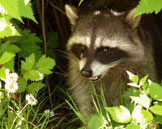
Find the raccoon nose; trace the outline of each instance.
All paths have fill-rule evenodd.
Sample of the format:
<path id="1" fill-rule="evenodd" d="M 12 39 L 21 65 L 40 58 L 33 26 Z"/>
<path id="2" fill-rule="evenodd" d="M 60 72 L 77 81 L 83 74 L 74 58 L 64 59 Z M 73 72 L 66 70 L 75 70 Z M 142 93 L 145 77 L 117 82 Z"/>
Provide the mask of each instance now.
<path id="1" fill-rule="evenodd" d="M 92 75 L 92 70 L 87 70 L 83 69 L 81 72 L 82 76 L 87 77 L 91 77 Z"/>

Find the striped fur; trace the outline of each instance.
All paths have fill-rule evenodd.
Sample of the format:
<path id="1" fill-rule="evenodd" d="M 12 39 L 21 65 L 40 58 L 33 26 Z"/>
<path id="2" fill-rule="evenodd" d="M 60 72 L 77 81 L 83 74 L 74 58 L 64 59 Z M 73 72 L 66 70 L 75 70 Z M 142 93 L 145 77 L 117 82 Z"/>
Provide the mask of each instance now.
<path id="1" fill-rule="evenodd" d="M 151 35 L 143 25 L 143 22 L 140 23 L 140 17 L 133 19 L 134 14 L 134 10 L 130 11 L 127 15 L 118 16 L 114 16 L 111 11 L 101 10 L 97 10 L 91 11 L 86 14 L 79 14 L 75 8 L 68 5 L 66 5 L 65 9 L 70 22 L 72 25 L 72 32 L 71 36 L 68 41 L 67 46 L 67 50 L 69 54 L 69 78 L 68 82 L 72 95 L 78 106 L 82 114 L 85 116 L 94 111 L 94 109 L 90 97 L 92 93 L 90 86 L 92 83 L 99 94 L 100 92 L 100 84 L 102 84 L 108 105 L 120 105 L 120 86 L 124 84 L 128 81 L 128 76 L 125 70 L 128 70 L 133 73 L 137 74 L 141 77 L 148 73 L 151 80 L 155 81 L 159 81 L 160 79 L 159 75 L 156 70 L 157 68 L 157 64 L 155 64 L 155 55 L 153 44 L 153 40 Z M 85 66 L 92 70 L 92 76 L 97 76 L 101 74 L 103 76 L 97 81 L 92 81 L 88 78 L 82 76 L 81 71 Z M 103 47 L 110 48 L 110 53 L 107 54 L 109 60 L 105 61 L 100 59 L 102 56 L 96 57 L 96 51 Z M 86 49 L 86 52 L 82 54 L 78 54 L 77 51 L 80 44 L 84 47 L 84 52 Z M 77 44 L 79 46 L 72 47 Z M 160 65 L 162 62 L 159 62 Z"/>

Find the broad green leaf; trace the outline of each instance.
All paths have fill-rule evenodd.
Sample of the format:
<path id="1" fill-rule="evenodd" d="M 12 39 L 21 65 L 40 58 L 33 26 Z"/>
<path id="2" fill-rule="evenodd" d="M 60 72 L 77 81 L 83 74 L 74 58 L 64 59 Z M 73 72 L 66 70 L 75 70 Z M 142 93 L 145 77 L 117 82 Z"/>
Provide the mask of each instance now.
<path id="1" fill-rule="evenodd" d="M 21 21 L 23 20 L 21 19 L 19 10 L 18 5 L 18 0 L 0 0 L 0 13 L 3 15 L 8 15 Z"/>
<path id="2" fill-rule="evenodd" d="M 157 15 L 158 11 L 159 13 L 162 8 L 162 1 L 160 0 L 155 0 L 157 1 L 153 0 L 140 0 L 139 5 L 137 7 L 135 16 L 142 15 L 140 14 L 145 14 L 146 12 L 146 14 L 155 12 Z"/>
<path id="3" fill-rule="evenodd" d="M 15 71 L 14 68 L 15 61 L 14 58 L 12 59 L 8 62 L 3 65 L 6 69 L 8 69 L 13 72 Z"/>
<path id="4" fill-rule="evenodd" d="M 150 96 L 155 100 L 157 100 L 162 101 L 162 89 L 161 85 L 157 83 L 151 82 L 150 85 Z"/>
<path id="5" fill-rule="evenodd" d="M 158 115 L 162 115 L 162 105 L 155 105 L 151 107 L 150 106 L 150 110 L 155 114 Z"/>
<path id="6" fill-rule="evenodd" d="M 120 123 L 127 123 L 131 121 L 131 116 L 129 111 L 126 107 L 122 106 L 118 107 L 107 107 L 105 108 L 110 114 L 113 120 Z"/>
<path id="7" fill-rule="evenodd" d="M 12 23 L 10 23 L 10 19 L 11 20 L 9 17 L 5 16 L 4 17 L 0 17 L 0 38 L 3 38 L 11 36 L 20 36 L 20 33 L 16 30 L 15 25 L 14 27 Z"/>
<path id="8" fill-rule="evenodd" d="M 6 79 L 6 73 L 5 69 L 7 68 L 3 67 L 1 68 L 0 69 L 0 78 L 2 79 Z"/>
<path id="9" fill-rule="evenodd" d="M 25 62 L 23 61 L 21 61 L 21 68 L 24 70 L 28 71 L 32 69 L 35 63 L 35 56 L 36 55 L 32 54 L 28 57 L 26 57 Z"/>
<path id="10" fill-rule="evenodd" d="M 15 54 L 7 52 L 4 52 L 0 58 L 0 64 L 4 64 L 8 62 L 15 57 Z"/>
<path id="11" fill-rule="evenodd" d="M 19 12 L 21 17 L 25 17 L 30 19 L 37 23 L 37 22 L 34 16 L 32 9 L 30 0 L 26 1 L 28 0 L 18 0 L 18 6 Z"/>
<path id="12" fill-rule="evenodd" d="M 24 78 L 26 81 L 29 80 L 36 80 L 40 78 L 40 77 L 37 71 L 33 69 L 29 70 L 29 71 L 24 73 Z"/>
<path id="13" fill-rule="evenodd" d="M 18 45 L 18 46 L 21 50 L 18 54 L 19 56 L 24 58 L 24 59 L 32 53 L 34 53 L 36 58 L 37 59 L 41 57 L 42 55 L 41 47 L 39 46 L 41 46 L 40 43 L 42 42 L 39 37 L 38 37 L 33 33 L 30 32 L 30 30 L 26 30 L 26 29 L 22 31 L 22 36 L 21 38 L 18 42 L 14 43 Z"/>
<path id="14" fill-rule="evenodd" d="M 90 119 L 88 123 L 88 129 L 99 129 L 99 128 L 104 126 L 105 124 L 106 126 L 106 122 L 104 117 L 97 114 L 96 114 L 94 115 L 90 118 Z"/>
<path id="15" fill-rule="evenodd" d="M 142 109 L 141 108 L 141 113 L 144 119 L 144 123 L 148 123 L 149 121 L 153 120 L 153 117 L 151 113 L 146 110 Z"/>
<path id="16" fill-rule="evenodd" d="M 140 129 L 140 125 L 133 123 L 129 124 L 128 124 L 125 129 Z"/>
<path id="17" fill-rule="evenodd" d="M 0 47 L 0 54 L 5 52 L 6 51 L 14 53 L 16 53 L 20 51 L 20 48 L 18 47 L 14 44 L 10 44 L 10 41 L 6 41 L 8 42 L 2 43 L 2 45 Z"/>
<path id="18" fill-rule="evenodd" d="M 28 92 L 32 94 L 35 94 L 36 93 L 45 86 L 45 84 L 38 82 L 35 82 L 31 83 L 28 87 Z"/>
<path id="19" fill-rule="evenodd" d="M 47 57 L 44 55 L 38 60 L 37 67 L 38 71 L 43 74 L 51 74 L 52 72 L 51 71 L 55 65 L 55 61 L 51 58 Z"/>
<path id="20" fill-rule="evenodd" d="M 17 91 L 16 92 L 16 93 L 20 93 L 24 92 L 27 88 L 27 81 L 23 78 L 22 78 L 18 80 L 18 85 L 19 87 Z"/>

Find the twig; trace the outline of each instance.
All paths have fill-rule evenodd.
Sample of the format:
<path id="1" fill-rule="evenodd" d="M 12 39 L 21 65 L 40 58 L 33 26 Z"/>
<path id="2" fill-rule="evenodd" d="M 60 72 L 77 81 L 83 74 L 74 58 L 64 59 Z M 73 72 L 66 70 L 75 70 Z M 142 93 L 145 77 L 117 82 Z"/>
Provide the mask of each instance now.
<path id="1" fill-rule="evenodd" d="M 43 34 L 44 46 L 44 50 L 46 56 L 47 54 L 47 45 L 45 31 L 45 24 L 44 20 L 45 22 L 44 17 L 44 0 L 42 0 L 42 23 L 41 21 L 42 25 L 42 30 Z"/>
<path id="2" fill-rule="evenodd" d="M 44 10 L 45 12 L 44 7 L 44 0 L 42 0 L 42 21 L 41 19 L 42 23 L 41 21 L 42 25 L 43 38 L 44 42 L 44 50 L 46 57 L 47 55 L 47 44 L 46 39 L 45 28 L 45 24 L 44 20 L 45 22 L 44 14 Z M 50 87 L 48 84 L 48 91 L 50 103 L 51 108 L 53 106 L 53 102 L 50 91 Z M 48 80 L 48 76 L 47 75 L 46 80 Z M 46 82 L 47 85 L 49 82 Z"/>
<path id="3" fill-rule="evenodd" d="M 65 12 L 59 8 L 54 4 L 50 1 L 49 2 L 51 5 L 53 7 L 64 15 L 66 16 Z"/>

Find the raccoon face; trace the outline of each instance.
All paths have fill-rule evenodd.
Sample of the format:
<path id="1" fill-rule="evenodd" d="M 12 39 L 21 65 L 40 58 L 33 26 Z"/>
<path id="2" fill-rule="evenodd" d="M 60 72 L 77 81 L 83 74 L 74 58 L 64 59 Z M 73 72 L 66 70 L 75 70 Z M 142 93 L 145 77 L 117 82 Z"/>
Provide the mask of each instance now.
<path id="1" fill-rule="evenodd" d="M 117 48 L 111 48 L 107 46 L 100 46 L 96 48 L 92 47 L 94 46 L 89 47 L 81 43 L 72 45 L 70 52 L 71 51 L 78 59 L 79 65 L 79 67 L 80 71 L 83 76 L 88 78 L 91 80 L 97 80 L 105 75 L 106 72 L 111 68 L 115 66 L 119 63 L 124 59 L 128 57 L 127 53 L 126 52 L 121 50 Z"/>
<path id="2" fill-rule="evenodd" d="M 143 55 L 143 51 L 142 46 L 138 38 L 133 38 L 135 31 L 136 26 L 137 26 L 140 19 L 141 18 L 138 18 L 134 19 L 134 22 L 131 21 L 133 18 L 130 20 L 129 24 L 127 24 L 123 17 L 115 16 L 111 13 L 106 12 L 97 10 L 97 11 L 86 13 L 88 14 L 78 15 L 76 11 L 77 9 L 73 7 L 66 5 L 65 10 L 66 8 L 66 13 L 72 25 L 72 34 L 68 41 L 67 46 L 67 50 L 75 56 L 76 56 L 78 62 L 78 66 L 82 76 L 89 78 L 91 80 L 95 81 L 99 79 L 105 75 L 109 70 L 109 69 L 114 67 L 123 62 L 130 59 L 139 60 L 141 55 Z M 128 14 L 127 17 L 128 18 L 130 14 Z M 139 57 L 139 53 L 140 51 L 140 55 Z"/>

